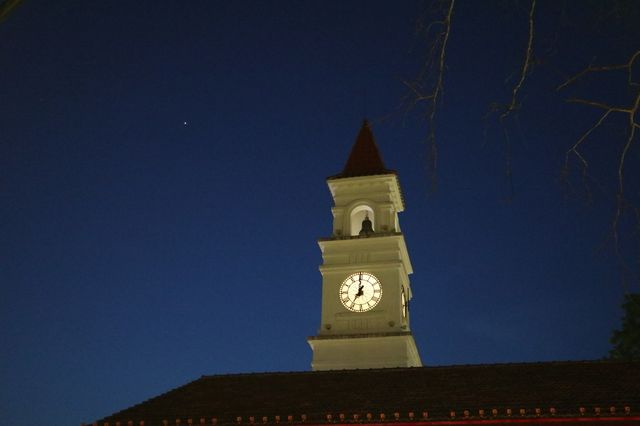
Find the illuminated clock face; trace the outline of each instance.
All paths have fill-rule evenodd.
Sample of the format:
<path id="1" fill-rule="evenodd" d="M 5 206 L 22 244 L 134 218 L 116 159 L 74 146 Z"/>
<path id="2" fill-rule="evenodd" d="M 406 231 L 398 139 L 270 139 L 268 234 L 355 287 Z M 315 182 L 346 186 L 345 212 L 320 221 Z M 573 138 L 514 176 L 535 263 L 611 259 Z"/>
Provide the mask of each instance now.
<path id="1" fill-rule="evenodd" d="M 341 303 L 349 310 L 355 312 L 363 312 L 368 311 L 375 307 L 380 302 L 382 295 L 382 287 L 380 281 L 372 274 L 365 272 L 357 272 L 347 277 L 340 286 L 339 295 Z"/>

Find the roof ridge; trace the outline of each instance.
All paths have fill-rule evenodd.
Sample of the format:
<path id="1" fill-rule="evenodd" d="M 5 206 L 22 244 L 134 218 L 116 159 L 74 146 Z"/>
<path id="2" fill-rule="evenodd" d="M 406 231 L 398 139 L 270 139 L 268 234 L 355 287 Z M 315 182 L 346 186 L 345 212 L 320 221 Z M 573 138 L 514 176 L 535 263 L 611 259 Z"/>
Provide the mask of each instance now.
<path id="1" fill-rule="evenodd" d="M 569 364 L 573 365 L 580 364 L 633 364 L 640 363 L 640 361 L 614 360 L 606 359 L 587 359 L 585 360 L 568 360 L 534 361 L 508 362 L 486 363 L 453 364 L 431 365 L 425 365 L 421 367 L 403 367 L 381 368 L 349 369 L 314 371 L 307 370 L 299 371 L 274 371 L 252 372 L 212 374 L 205 374 L 200 376 L 200 378 L 188 383 L 183 386 L 202 379 L 225 377 L 266 376 L 272 376 L 298 374 L 331 374 L 338 371 L 345 372 L 393 371 L 408 370 L 431 369 L 440 369 L 470 367 L 487 368 L 504 366 L 564 365 Z"/>

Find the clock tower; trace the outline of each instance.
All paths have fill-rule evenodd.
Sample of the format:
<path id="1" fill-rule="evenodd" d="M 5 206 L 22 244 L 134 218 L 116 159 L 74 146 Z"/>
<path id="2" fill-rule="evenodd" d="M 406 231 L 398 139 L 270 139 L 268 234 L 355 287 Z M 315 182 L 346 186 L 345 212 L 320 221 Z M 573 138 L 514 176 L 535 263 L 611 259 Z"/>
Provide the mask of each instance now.
<path id="1" fill-rule="evenodd" d="M 322 370 L 409 367 L 422 365 L 410 328 L 409 302 L 412 296 L 409 278 L 412 268 L 403 234 L 400 230 L 398 214 L 404 210 L 404 201 L 396 172 L 385 168 L 369 124 L 365 119 L 342 173 L 326 179 L 334 201 L 332 236 L 318 240 L 323 259 L 320 269 L 322 276 L 322 301 L 321 324 L 317 335 L 307 338 L 313 352 L 312 370 Z"/>

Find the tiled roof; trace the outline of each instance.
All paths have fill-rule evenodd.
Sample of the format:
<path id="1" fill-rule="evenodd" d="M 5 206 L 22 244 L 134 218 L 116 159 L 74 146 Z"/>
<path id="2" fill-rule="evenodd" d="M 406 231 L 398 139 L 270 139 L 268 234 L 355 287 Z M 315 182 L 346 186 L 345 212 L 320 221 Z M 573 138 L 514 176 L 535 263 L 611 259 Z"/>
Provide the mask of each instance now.
<path id="1" fill-rule="evenodd" d="M 385 174 L 395 174 L 395 171 L 386 169 L 378 148 L 376 144 L 368 121 L 364 120 L 363 124 L 360 130 L 344 168 L 340 174 L 332 176 L 329 179 Z"/>
<path id="2" fill-rule="evenodd" d="M 137 426 L 142 419 L 145 426 L 163 425 L 163 419 L 173 426 L 178 418 L 186 425 L 191 418 L 194 425 L 201 422 L 221 424 L 280 423 L 327 423 L 327 415 L 331 415 L 332 422 L 346 423 L 353 420 L 354 413 L 361 421 L 371 416 L 373 422 L 381 422 L 381 414 L 389 421 L 418 419 L 425 415 L 431 420 L 454 419 L 529 417 L 543 416 L 559 418 L 601 415 L 612 416 L 612 406 L 616 416 L 630 416 L 640 420 L 640 362 L 580 361 L 576 362 L 559 362 L 477 365 L 384 369 L 250 374 L 206 376 L 161 395 L 112 415 L 98 422 L 100 426 L 107 422 L 112 426 L 119 420 L 123 426 L 130 420 Z"/>

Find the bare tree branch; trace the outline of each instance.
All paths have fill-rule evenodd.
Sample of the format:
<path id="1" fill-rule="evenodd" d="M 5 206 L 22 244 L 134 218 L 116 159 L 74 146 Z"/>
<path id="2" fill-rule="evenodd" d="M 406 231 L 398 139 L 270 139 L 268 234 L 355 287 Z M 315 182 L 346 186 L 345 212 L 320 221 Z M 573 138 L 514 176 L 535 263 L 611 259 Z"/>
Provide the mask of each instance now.
<path id="1" fill-rule="evenodd" d="M 490 109 L 485 118 L 497 113 L 503 131 L 504 141 L 505 163 L 505 175 L 508 190 L 507 201 L 511 201 L 514 195 L 513 174 L 511 152 L 511 140 L 506 120 L 510 117 L 512 113 L 520 109 L 519 95 L 530 72 L 533 61 L 533 47 L 535 36 L 535 12 L 537 3 L 536 0 L 532 0 L 530 4 L 528 15 L 528 28 L 527 45 L 522 65 L 519 71 L 519 78 L 517 82 L 513 87 L 511 91 L 511 98 L 508 104 L 492 103 Z"/>
<path id="2" fill-rule="evenodd" d="M 22 1 L 23 0 L 6 0 L 4 3 L 0 4 L 0 22 L 2 22 L 7 19 L 10 14 L 19 6 Z"/>
<path id="3" fill-rule="evenodd" d="M 603 109 L 609 112 L 618 112 L 629 113 L 633 110 L 630 108 L 618 107 L 614 107 L 608 104 L 602 103 L 600 102 L 587 100 L 579 98 L 570 98 L 565 101 L 572 103 L 577 103 L 592 106 L 598 108 Z"/>
<path id="4" fill-rule="evenodd" d="M 640 49 L 630 56 L 626 64 L 606 66 L 594 66 L 590 65 L 557 87 L 560 90 L 576 83 L 588 74 L 621 70 L 626 70 L 627 76 L 627 82 L 630 88 L 636 88 L 633 101 L 627 106 L 616 106 L 603 102 L 577 98 L 566 99 L 568 102 L 577 103 L 604 110 L 604 112 L 592 127 L 588 129 L 566 153 L 565 162 L 565 168 L 568 169 L 568 165 L 571 154 L 575 155 L 581 163 L 585 174 L 589 164 L 579 149 L 591 134 L 597 128 L 613 113 L 621 113 L 627 115 L 628 133 L 617 161 L 617 184 L 616 207 L 611 226 L 611 232 L 614 244 L 614 249 L 620 259 L 624 264 L 626 270 L 630 270 L 623 261 L 620 251 L 620 230 L 622 216 L 625 210 L 630 209 L 635 212 L 636 221 L 640 224 L 639 209 L 628 202 L 625 196 L 625 178 L 624 174 L 628 154 L 632 146 L 636 141 L 636 129 L 640 129 L 640 123 L 636 121 L 640 111 L 640 85 L 633 82 L 633 67 L 636 61 L 640 56 Z"/>
<path id="5" fill-rule="evenodd" d="M 597 162 L 585 154 L 586 142 L 592 139 L 612 116 L 623 114 L 627 121 L 627 133 L 620 145 L 620 151 L 615 154 L 616 166 L 610 166 L 608 176 L 617 176 L 610 190 L 616 201 L 615 213 L 611 222 L 612 230 L 609 234 L 615 244 L 615 251 L 621 263 L 626 261 L 621 256 L 627 249 L 620 239 L 628 240 L 629 235 L 619 230 L 627 229 L 629 214 L 636 213 L 632 221 L 640 232 L 640 208 L 627 199 L 625 191 L 632 194 L 629 187 L 638 183 L 625 181 L 625 170 L 630 167 L 633 150 L 637 146 L 640 132 L 640 81 L 638 72 L 640 64 L 640 49 L 630 54 L 625 63 L 604 65 L 590 64 L 555 87 L 556 92 L 577 85 L 589 76 L 598 75 L 604 77 L 610 75 L 624 77 L 633 98 L 628 105 L 613 104 L 605 99 L 589 99 L 591 96 L 567 98 L 566 102 L 583 105 L 600 110 L 594 122 L 584 130 L 565 152 L 563 176 L 568 177 L 571 160 L 576 159 L 582 171 L 582 178 L 589 200 L 591 196 L 590 182 L 600 183 L 590 173 L 590 165 Z M 441 0 L 430 3 L 439 15 L 427 25 L 420 25 L 421 32 L 426 31 L 429 44 L 425 50 L 427 54 L 416 80 L 403 82 L 408 90 L 405 100 L 409 110 L 419 105 L 424 106 L 423 116 L 428 128 L 425 140 L 429 146 L 427 165 L 432 192 L 437 187 L 438 149 L 436 141 L 436 123 L 440 113 L 439 109 L 443 95 L 448 43 L 452 28 L 452 18 L 456 0 Z M 534 42 L 538 51 L 540 43 L 538 32 L 537 0 L 528 0 L 528 32 L 521 65 L 514 73 L 514 82 L 504 103 L 492 103 L 484 121 L 490 117 L 497 117 L 503 132 L 506 177 L 511 199 L 514 191 L 511 151 L 512 126 L 517 125 L 518 113 L 522 106 L 525 90 L 528 86 L 536 60 L 534 53 Z M 566 183 L 571 186 L 568 178 Z M 597 90 L 591 93 L 601 93 Z"/>
<path id="6" fill-rule="evenodd" d="M 523 85 L 529 70 L 531 63 L 533 50 L 534 32 L 534 16 L 536 4 L 536 0 L 532 0 L 529 12 L 529 30 L 527 47 L 523 64 L 521 69 L 519 82 L 512 88 L 512 96 L 510 104 L 508 105 L 500 116 L 500 120 L 502 121 L 513 111 L 519 108 L 517 96 Z"/>
<path id="7" fill-rule="evenodd" d="M 580 146 L 593 131 L 599 127 L 612 111 L 607 110 L 601 117 L 594 125 L 585 132 L 571 148 L 567 151 L 565 161 L 565 167 L 568 171 L 568 167 L 571 153 L 575 154 L 581 162 L 585 170 L 588 166 L 588 163 L 584 157 L 581 154 L 578 149 Z"/>
<path id="8" fill-rule="evenodd" d="M 631 70 L 636 59 L 640 58 L 640 50 L 632 55 L 629 60 L 626 64 L 615 65 L 594 67 L 590 65 L 586 68 L 581 71 L 568 79 L 556 88 L 557 92 L 558 91 L 574 83 L 581 78 L 590 73 L 603 72 L 616 70 L 627 69 L 628 71 L 628 85 L 635 85 L 639 84 L 632 81 L 632 75 Z"/>
<path id="9" fill-rule="evenodd" d="M 433 93 L 430 99 L 431 103 L 430 112 L 428 116 L 429 128 L 429 134 L 427 140 L 430 147 L 430 165 L 432 190 L 435 190 L 437 186 L 437 167 L 438 153 L 435 130 L 437 105 L 439 97 L 443 91 L 443 81 L 445 66 L 446 49 L 451 30 L 451 20 L 455 3 L 455 0 L 450 0 L 449 8 L 444 20 L 444 28 L 441 34 L 442 42 L 439 56 L 439 60 L 437 78 Z"/>
<path id="10" fill-rule="evenodd" d="M 426 28 L 427 38 L 431 38 L 431 30 L 436 27 L 440 28 L 438 33 L 434 35 L 427 52 L 423 66 L 415 80 L 411 81 L 403 81 L 403 83 L 411 92 L 405 97 L 408 111 L 420 103 L 426 102 L 424 115 L 428 126 L 428 133 L 425 140 L 428 146 L 428 155 L 427 168 L 431 185 L 431 191 L 435 191 L 437 187 L 437 174 L 438 148 L 436 140 L 436 119 L 438 106 L 444 90 L 444 75 L 446 67 L 446 59 L 447 47 L 451 31 L 451 24 L 456 0 L 447 0 L 437 4 L 444 5 L 442 18 L 431 22 Z"/>

